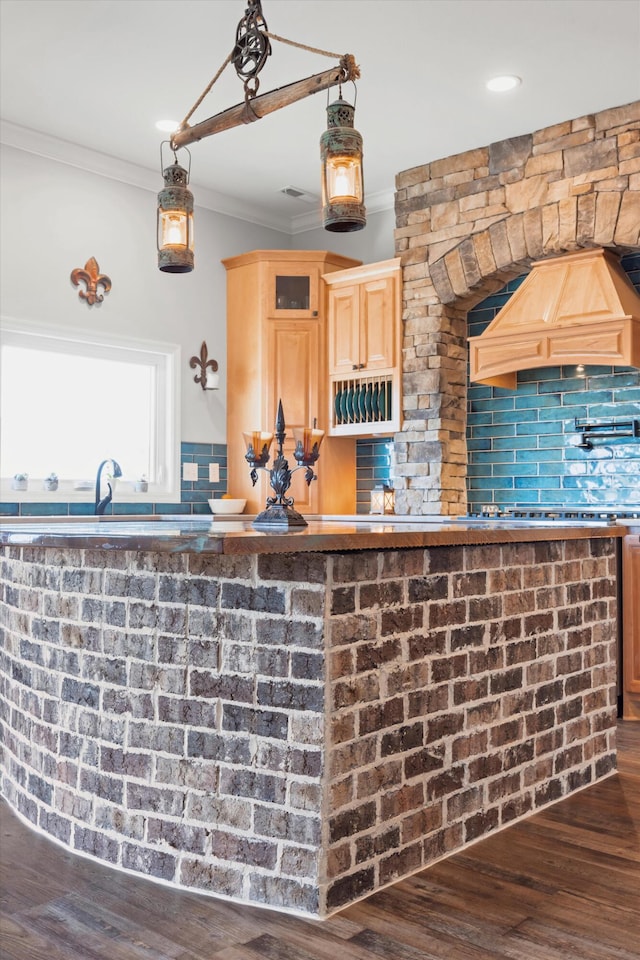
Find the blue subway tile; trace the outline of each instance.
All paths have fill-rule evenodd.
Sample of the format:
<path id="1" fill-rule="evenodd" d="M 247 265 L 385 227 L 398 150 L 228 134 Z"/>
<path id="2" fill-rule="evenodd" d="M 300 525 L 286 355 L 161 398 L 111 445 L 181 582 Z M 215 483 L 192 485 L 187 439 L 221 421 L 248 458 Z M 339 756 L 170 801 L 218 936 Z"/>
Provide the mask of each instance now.
<path id="1" fill-rule="evenodd" d="M 515 478 L 515 488 L 528 488 L 540 490 L 559 489 L 560 485 L 559 477 L 547 477 L 539 476 L 533 477 L 519 476 Z"/>
<path id="2" fill-rule="evenodd" d="M 500 424 L 511 423 L 516 425 L 517 432 L 520 432 L 520 426 L 530 423 L 536 422 L 538 415 L 537 409 L 530 411 L 527 415 L 523 415 L 522 411 L 518 410 L 510 410 L 508 411 L 497 411 L 493 418 L 495 424 Z"/>
<path id="3" fill-rule="evenodd" d="M 531 444 L 530 438 L 526 437 L 519 437 L 513 436 L 506 438 L 495 438 L 492 440 L 494 449 L 499 450 L 513 450 L 529 448 Z"/>
<path id="4" fill-rule="evenodd" d="M 498 424 L 493 424 L 475 427 L 474 434 L 476 438 L 481 438 L 488 437 L 493 438 L 502 437 L 511 437 L 515 436 L 516 430 L 515 424 L 506 425 Z"/>
<path id="5" fill-rule="evenodd" d="M 492 475 L 495 477 L 522 476 L 526 475 L 534 477 L 537 475 L 537 463 L 525 464 L 520 462 L 516 468 L 513 464 L 492 464 Z"/>
<path id="6" fill-rule="evenodd" d="M 544 408 L 555 406 L 560 406 L 562 394 L 558 393 L 540 394 L 533 394 L 516 396 L 515 401 L 515 409 L 527 410 L 536 408 L 540 410 Z"/>
<path id="7" fill-rule="evenodd" d="M 482 453 L 481 457 L 474 458 L 473 462 L 487 463 L 491 464 L 500 463 L 509 463 L 514 464 L 516 461 L 517 452 L 512 449 L 500 450 L 493 449 Z"/>
<path id="8" fill-rule="evenodd" d="M 577 378 L 574 378 L 565 380 L 555 379 L 539 383 L 539 393 L 558 392 L 562 391 L 564 397 L 569 393 L 581 393 L 584 389 L 584 380 Z M 585 402 L 584 397 L 582 402 Z"/>
<path id="9" fill-rule="evenodd" d="M 467 425 L 490 423 L 492 418 L 489 401 L 489 403 L 485 405 L 484 403 L 476 405 L 473 410 L 469 410 L 467 413 Z"/>
<path id="10" fill-rule="evenodd" d="M 73 502 L 68 505 L 68 511 L 70 516 L 93 516 L 94 514 L 95 506 L 93 502 L 79 503 L 73 503 Z"/>
<path id="11" fill-rule="evenodd" d="M 183 442 L 181 445 L 181 455 L 185 457 L 191 457 L 197 455 L 211 455 L 211 445 L 204 443 Z"/>
<path id="12" fill-rule="evenodd" d="M 515 451 L 515 459 L 517 463 L 529 461 L 535 462 L 539 464 L 545 462 L 553 462 L 558 463 L 562 461 L 562 448 L 542 449 L 537 447 L 532 449 L 521 450 Z"/>
<path id="13" fill-rule="evenodd" d="M 502 477 L 497 480 L 493 477 L 480 477 L 475 479 L 474 484 L 475 488 L 480 489 L 490 489 L 495 487 L 499 483 L 500 488 L 510 488 L 514 486 L 514 477 Z"/>
<path id="14" fill-rule="evenodd" d="M 113 515 L 151 515 L 153 512 L 153 503 L 113 503 Z"/>
<path id="15" fill-rule="evenodd" d="M 548 421 L 529 421 L 521 423 L 517 427 L 517 434 L 530 436 L 551 435 L 556 436 L 562 432 L 561 423 L 555 419 Z"/>
<path id="16" fill-rule="evenodd" d="M 542 383 L 542 382 L 558 380 L 561 372 L 559 367 L 549 367 L 547 368 L 538 368 L 530 370 L 520 371 L 518 374 L 518 381 L 524 383 L 532 381 Z"/>
<path id="17" fill-rule="evenodd" d="M 26 502 L 21 504 L 21 516 L 58 516 L 67 514 L 66 505 L 57 503 L 45 502 Z"/>
<path id="18" fill-rule="evenodd" d="M 635 402 L 626 402 L 622 401 L 618 403 L 591 404 L 589 408 L 589 417 L 596 419 L 611 419 L 640 418 L 640 406 Z"/>
<path id="19" fill-rule="evenodd" d="M 489 386 L 484 386 L 470 385 L 468 390 L 467 399 L 474 402 L 481 400 L 492 398 L 492 388 Z"/>

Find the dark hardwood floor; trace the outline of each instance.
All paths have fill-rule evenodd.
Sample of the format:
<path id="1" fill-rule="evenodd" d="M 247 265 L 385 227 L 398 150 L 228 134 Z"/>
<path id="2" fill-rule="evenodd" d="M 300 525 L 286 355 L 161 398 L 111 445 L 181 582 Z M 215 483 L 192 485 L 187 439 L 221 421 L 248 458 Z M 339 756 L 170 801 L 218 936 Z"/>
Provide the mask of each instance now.
<path id="1" fill-rule="evenodd" d="M 619 723 L 619 773 L 612 777 L 376 895 L 322 923 L 184 893 L 120 873 L 66 853 L 62 848 L 32 832 L 2 804 L 0 957 L 4 960 L 345 960 L 638 960 L 640 956 L 640 723 Z"/>

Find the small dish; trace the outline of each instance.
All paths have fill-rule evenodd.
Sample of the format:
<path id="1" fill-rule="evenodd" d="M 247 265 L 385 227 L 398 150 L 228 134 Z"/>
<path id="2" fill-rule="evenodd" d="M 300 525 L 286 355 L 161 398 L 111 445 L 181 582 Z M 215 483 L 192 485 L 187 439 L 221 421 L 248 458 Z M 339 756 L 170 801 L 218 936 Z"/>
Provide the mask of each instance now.
<path id="1" fill-rule="evenodd" d="M 371 421 L 372 417 L 372 384 L 370 383 L 367 387 L 365 395 L 365 407 L 366 417 L 367 421 Z"/>
<path id="2" fill-rule="evenodd" d="M 244 510 L 246 506 L 246 499 L 238 498 L 219 498 L 208 500 L 209 506 L 213 514 L 241 514 Z"/>
<path id="3" fill-rule="evenodd" d="M 347 412 L 350 423 L 354 421 L 354 392 L 353 388 L 348 391 L 347 398 Z"/>
<path id="4" fill-rule="evenodd" d="M 367 386 L 363 385 L 359 391 L 359 417 L 361 422 L 366 422 L 367 418 L 366 407 L 366 400 Z"/>
<path id="5" fill-rule="evenodd" d="M 342 421 L 342 414 L 341 407 L 342 391 L 338 390 L 336 393 L 334 401 L 334 406 L 336 421 L 339 425 Z"/>
<path id="6" fill-rule="evenodd" d="M 384 406 L 384 393 L 385 383 L 383 379 L 378 385 L 378 396 L 374 397 L 373 410 L 373 420 L 384 420 L 384 414 L 380 417 L 380 411 Z"/>

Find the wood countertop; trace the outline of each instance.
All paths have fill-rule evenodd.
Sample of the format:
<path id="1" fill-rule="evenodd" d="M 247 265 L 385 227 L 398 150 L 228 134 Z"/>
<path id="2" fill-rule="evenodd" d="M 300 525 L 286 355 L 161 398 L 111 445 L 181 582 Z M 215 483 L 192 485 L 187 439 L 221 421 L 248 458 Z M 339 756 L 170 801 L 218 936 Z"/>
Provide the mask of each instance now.
<path id="1" fill-rule="evenodd" d="M 232 554 L 319 552 L 339 552 L 355 550 L 413 548 L 612 537 L 619 538 L 629 531 L 625 526 L 586 522 L 498 521 L 466 522 L 446 518 L 378 517 L 313 519 L 302 529 L 260 531 L 253 528 L 250 517 L 239 517 L 222 520 L 206 517 L 169 517 L 140 518 L 99 518 L 41 517 L 0 520 L 0 545 L 56 548 Z"/>

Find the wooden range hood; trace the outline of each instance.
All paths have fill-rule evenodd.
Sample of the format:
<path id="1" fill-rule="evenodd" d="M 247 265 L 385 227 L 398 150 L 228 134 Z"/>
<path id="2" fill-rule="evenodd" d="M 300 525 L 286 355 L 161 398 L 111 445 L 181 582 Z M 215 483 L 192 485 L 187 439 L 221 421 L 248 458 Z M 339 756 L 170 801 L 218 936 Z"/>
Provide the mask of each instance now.
<path id="1" fill-rule="evenodd" d="M 518 370 L 577 364 L 590 364 L 640 367 L 640 297 L 623 271 L 615 254 L 601 247 L 533 263 L 531 272 L 481 335 L 470 339 L 470 380 L 515 390 Z"/>

